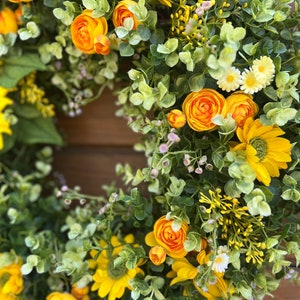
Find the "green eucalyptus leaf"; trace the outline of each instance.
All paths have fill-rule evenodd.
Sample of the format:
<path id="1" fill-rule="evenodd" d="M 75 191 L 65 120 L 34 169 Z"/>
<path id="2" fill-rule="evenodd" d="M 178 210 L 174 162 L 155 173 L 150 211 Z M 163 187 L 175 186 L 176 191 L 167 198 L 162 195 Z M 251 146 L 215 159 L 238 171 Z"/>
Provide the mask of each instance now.
<path id="1" fill-rule="evenodd" d="M 131 45 L 138 45 L 140 43 L 141 39 L 141 38 L 138 32 L 132 32 L 134 33 L 130 34 L 129 40 L 128 40 Z"/>
<path id="2" fill-rule="evenodd" d="M 190 77 L 188 82 L 190 87 L 191 91 L 198 91 L 202 89 L 205 85 L 206 80 L 205 79 L 205 75 L 203 74 L 198 74 Z"/>
<path id="3" fill-rule="evenodd" d="M 133 56 L 134 54 L 134 49 L 130 44 L 123 42 L 120 45 L 120 55 L 126 57 Z"/>
<path id="4" fill-rule="evenodd" d="M 137 33 L 138 33 L 141 39 L 141 40 L 146 41 L 148 41 L 150 39 L 151 35 L 151 31 L 146 26 L 142 25 L 138 25 L 137 29 Z"/>
<path id="5" fill-rule="evenodd" d="M 173 67 L 178 63 L 179 59 L 179 57 L 177 53 L 174 52 L 166 56 L 165 60 L 167 65 L 168 66 L 172 68 Z"/>
<path id="6" fill-rule="evenodd" d="M 37 266 L 36 267 L 37 273 L 41 274 L 46 272 L 49 271 L 50 267 L 50 263 L 49 263 L 48 259 L 41 259 Z"/>
<path id="7" fill-rule="evenodd" d="M 171 38 L 167 40 L 168 41 L 164 43 L 166 44 L 159 44 L 157 47 L 157 52 L 164 54 L 169 54 L 173 52 L 177 49 L 178 45 L 178 39 L 174 38 Z"/>
<path id="8" fill-rule="evenodd" d="M 33 269 L 33 266 L 27 263 L 26 263 L 22 265 L 21 270 L 21 271 L 23 275 L 27 275 L 31 273 Z"/>
<path id="9" fill-rule="evenodd" d="M 127 37 L 129 33 L 128 29 L 127 29 L 124 27 L 119 27 L 115 28 L 115 31 L 118 37 L 119 38 L 121 39 L 125 39 Z"/>

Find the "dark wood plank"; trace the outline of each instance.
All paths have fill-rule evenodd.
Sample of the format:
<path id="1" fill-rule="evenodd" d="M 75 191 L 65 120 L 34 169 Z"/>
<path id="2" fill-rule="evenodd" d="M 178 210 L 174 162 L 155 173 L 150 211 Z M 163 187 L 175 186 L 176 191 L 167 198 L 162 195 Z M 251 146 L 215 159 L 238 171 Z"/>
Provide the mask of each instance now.
<path id="1" fill-rule="evenodd" d="M 81 187 L 83 192 L 88 194 L 97 195 L 103 194 L 102 185 L 106 185 L 116 181 L 117 185 L 121 185 L 121 178 L 117 177 L 115 171 L 115 167 L 117 163 L 129 163 L 135 171 L 139 167 L 145 166 L 146 160 L 143 154 L 135 152 L 132 148 L 110 147 L 71 146 L 55 152 L 54 171 L 64 176 L 66 183 L 69 187 L 73 187 L 77 185 Z"/>
<path id="2" fill-rule="evenodd" d="M 273 297 L 265 297 L 265 300 L 269 300 L 273 299 L 278 300 L 299 300 L 300 298 L 300 286 L 297 285 L 290 282 L 286 280 L 282 280 L 279 288 L 273 295 L 275 296 Z"/>
<path id="3" fill-rule="evenodd" d="M 84 107 L 81 115 L 74 117 L 69 117 L 59 113 L 57 120 L 57 125 L 69 144 L 84 145 L 100 145 L 131 146 L 139 139 L 139 135 L 133 132 L 128 128 L 126 119 L 121 117 L 116 117 L 116 112 L 118 108 L 115 103 L 116 101 L 116 97 L 111 90 L 105 90 L 100 99 L 90 103 Z"/>

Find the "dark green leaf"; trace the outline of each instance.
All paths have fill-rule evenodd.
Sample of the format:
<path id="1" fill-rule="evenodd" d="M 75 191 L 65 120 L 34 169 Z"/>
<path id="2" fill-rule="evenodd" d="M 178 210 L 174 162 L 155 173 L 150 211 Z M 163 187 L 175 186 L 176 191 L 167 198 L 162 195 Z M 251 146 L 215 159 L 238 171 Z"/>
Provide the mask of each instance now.
<path id="1" fill-rule="evenodd" d="M 274 52 L 277 53 L 285 53 L 287 50 L 286 46 L 284 46 L 286 45 L 278 41 L 277 40 L 274 44 Z"/>
<path id="2" fill-rule="evenodd" d="M 0 151 L 0 155 L 4 154 L 5 153 L 11 149 L 14 145 L 15 144 L 16 136 L 14 133 L 14 129 L 11 130 L 13 130 L 13 134 L 11 135 L 3 134 L 3 138 L 4 146 Z"/>
<path id="3" fill-rule="evenodd" d="M 32 72 L 38 70 L 42 71 L 47 70 L 45 66 L 41 61 L 38 55 L 34 54 L 24 54 L 21 56 L 11 56 L 3 59 L 3 64 L 0 69 L 0 86 L 7 88 L 11 88 L 15 87 L 20 79 Z"/>
<path id="4" fill-rule="evenodd" d="M 22 117 L 27 119 L 38 118 L 36 117 L 41 117 L 41 113 L 36 109 L 36 107 L 30 104 L 24 104 L 21 106 L 15 106 L 14 110 L 17 116 Z"/>
<path id="5" fill-rule="evenodd" d="M 51 118 L 45 118 L 39 117 L 41 118 L 25 119 L 19 119 L 18 124 L 18 133 L 17 140 L 25 144 L 35 144 L 40 143 L 62 145 L 63 141 L 61 137 L 58 133 L 55 127 Z"/>
<path id="6" fill-rule="evenodd" d="M 124 43 L 124 42 L 120 44 L 120 55 L 124 57 L 128 57 L 133 55 L 134 54 L 134 50 L 128 43 Z"/>

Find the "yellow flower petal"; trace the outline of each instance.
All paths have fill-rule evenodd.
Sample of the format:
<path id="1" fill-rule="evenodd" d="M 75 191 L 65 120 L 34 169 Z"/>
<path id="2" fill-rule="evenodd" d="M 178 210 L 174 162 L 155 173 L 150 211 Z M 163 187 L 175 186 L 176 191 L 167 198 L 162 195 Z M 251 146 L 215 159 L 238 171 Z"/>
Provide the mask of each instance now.
<path id="1" fill-rule="evenodd" d="M 249 118 L 246 121 L 243 129 L 237 128 L 237 136 L 241 143 L 233 147 L 233 151 L 245 151 L 246 159 L 253 169 L 255 171 L 257 180 L 268 186 L 271 181 L 271 177 L 279 177 L 280 175 L 279 169 L 286 169 L 287 165 L 286 163 L 291 161 L 291 148 L 292 146 L 288 140 L 279 136 L 283 135 L 284 131 L 277 126 L 265 126 L 261 124 L 259 119 L 253 120 Z"/>
<path id="2" fill-rule="evenodd" d="M 157 246 L 159 244 L 156 241 L 155 236 L 153 231 L 149 233 L 148 233 L 145 238 L 145 241 L 147 245 L 153 247 L 153 246 Z"/>

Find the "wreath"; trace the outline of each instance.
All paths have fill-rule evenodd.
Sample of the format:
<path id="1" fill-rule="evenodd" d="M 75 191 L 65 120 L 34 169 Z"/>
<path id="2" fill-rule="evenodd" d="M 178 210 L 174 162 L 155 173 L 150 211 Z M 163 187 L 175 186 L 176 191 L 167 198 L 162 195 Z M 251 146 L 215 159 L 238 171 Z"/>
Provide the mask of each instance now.
<path id="1" fill-rule="evenodd" d="M 236 0 L 137 0 L 77 0 L 71 1 L 49 0 L 4 0 L 0 6 L 0 238 L 0 299 L 44 299 L 48 300 L 131 299 L 262 299 L 276 291 L 283 277 L 299 284 L 300 240 L 299 230 L 300 194 L 300 142 L 299 83 L 300 61 L 299 0 Z M 116 170 L 125 187 L 106 186 L 104 196 L 85 195 L 78 189 L 63 185 L 52 173 L 53 151 L 66 143 L 56 126 L 56 115 L 59 111 L 75 118 L 89 102 L 100 99 L 105 87 L 118 94 L 116 114 L 126 119 L 130 128 L 142 136 L 134 148 L 143 152 L 147 160 L 147 166 L 136 171 L 128 164 L 117 164 Z"/>

